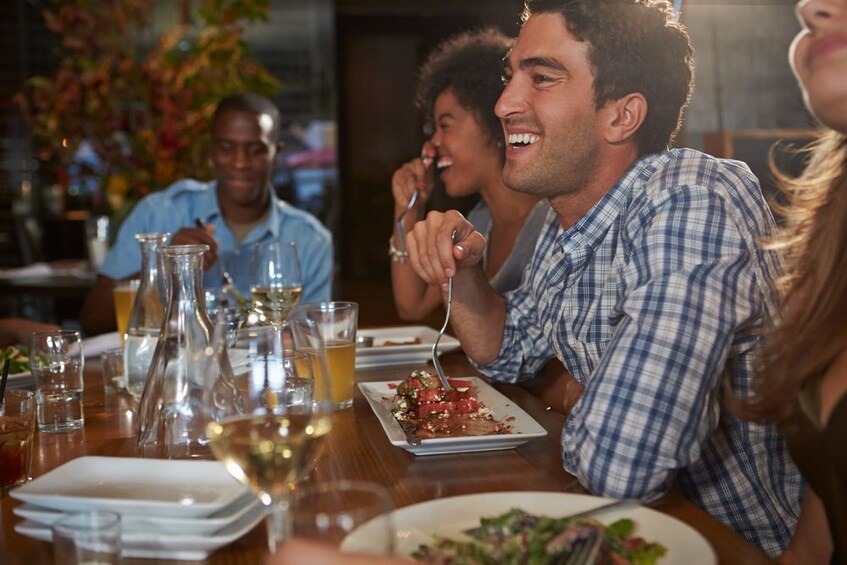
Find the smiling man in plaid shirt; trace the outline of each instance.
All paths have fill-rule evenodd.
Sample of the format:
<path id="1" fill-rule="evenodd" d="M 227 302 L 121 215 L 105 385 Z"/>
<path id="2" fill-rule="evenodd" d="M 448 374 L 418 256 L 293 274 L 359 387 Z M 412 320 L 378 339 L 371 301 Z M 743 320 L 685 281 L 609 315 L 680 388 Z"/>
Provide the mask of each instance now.
<path id="1" fill-rule="evenodd" d="M 755 177 L 743 163 L 718 160 L 690 149 L 667 150 L 689 96 L 692 80 L 692 54 L 688 38 L 668 4 L 661 0 L 528 0 L 518 41 L 504 62 L 504 90 L 496 106 L 507 139 L 504 179 L 512 189 L 548 197 L 552 207 L 522 285 L 503 299 L 489 287 L 480 259 L 486 241 L 458 212 L 432 213 L 407 236 L 412 267 L 429 283 L 443 285 L 454 275 L 453 328 L 470 358 L 490 378 L 508 383 L 528 379 L 552 356 L 559 358 L 586 390 L 568 417 L 562 436 L 563 465 L 595 494 L 652 501 L 676 486 L 694 502 L 774 556 L 786 548 L 798 514 L 801 480 L 775 428 L 741 421 L 727 408 L 727 394 L 748 395 L 759 333 L 775 309 L 770 284 L 778 272 L 778 258 L 760 248 L 759 241 L 775 227 Z"/>

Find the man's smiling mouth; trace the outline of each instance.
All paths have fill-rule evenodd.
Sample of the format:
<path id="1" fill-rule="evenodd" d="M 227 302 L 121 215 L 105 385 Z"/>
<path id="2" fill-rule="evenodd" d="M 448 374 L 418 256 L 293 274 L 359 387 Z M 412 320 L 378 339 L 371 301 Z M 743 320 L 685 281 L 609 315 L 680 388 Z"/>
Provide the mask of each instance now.
<path id="1" fill-rule="evenodd" d="M 520 134 L 508 134 L 508 141 L 509 145 L 516 148 L 523 147 L 535 144 L 540 138 L 540 136 L 534 134 L 526 133 Z"/>

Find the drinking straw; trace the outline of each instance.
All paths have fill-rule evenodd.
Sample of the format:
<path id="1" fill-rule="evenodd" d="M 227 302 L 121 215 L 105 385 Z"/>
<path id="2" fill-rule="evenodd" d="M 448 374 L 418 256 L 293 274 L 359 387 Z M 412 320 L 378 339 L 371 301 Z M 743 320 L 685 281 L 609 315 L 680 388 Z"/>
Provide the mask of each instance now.
<path id="1" fill-rule="evenodd" d="M 0 403 L 4 402 L 3 401 L 10 365 L 11 359 L 7 358 L 4 363 L 2 373 L 2 377 L 0 380 Z"/>

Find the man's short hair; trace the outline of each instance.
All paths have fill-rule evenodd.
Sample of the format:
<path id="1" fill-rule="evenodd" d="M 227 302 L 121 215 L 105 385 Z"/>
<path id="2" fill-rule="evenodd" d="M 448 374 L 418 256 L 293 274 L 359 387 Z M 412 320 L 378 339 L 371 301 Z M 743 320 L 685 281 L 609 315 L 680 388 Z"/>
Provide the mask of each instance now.
<path id="1" fill-rule="evenodd" d="M 263 96 L 249 92 L 243 92 L 226 97 L 219 102 L 213 116 L 213 124 L 221 114 L 234 112 L 247 113 L 255 115 L 268 114 L 272 119 L 271 138 L 273 142 L 278 142 L 280 137 L 280 112 L 274 103 L 269 99 Z"/>
<path id="2" fill-rule="evenodd" d="M 557 13 L 564 17 L 568 30 L 577 40 L 589 43 L 589 60 L 595 70 L 594 95 L 596 108 L 634 92 L 641 92 L 647 100 L 648 114 L 634 137 L 641 155 L 662 151 L 669 145 L 681 124 L 684 111 L 688 104 L 693 84 L 693 51 L 687 34 L 671 4 L 665 0 L 526 0 L 520 21 L 525 22 L 531 15 L 541 13 Z"/>

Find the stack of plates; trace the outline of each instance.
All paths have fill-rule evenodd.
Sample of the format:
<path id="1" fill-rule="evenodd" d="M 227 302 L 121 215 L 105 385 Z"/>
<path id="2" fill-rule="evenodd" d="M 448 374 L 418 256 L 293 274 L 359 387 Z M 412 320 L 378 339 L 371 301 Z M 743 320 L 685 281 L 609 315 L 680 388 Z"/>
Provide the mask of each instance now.
<path id="1" fill-rule="evenodd" d="M 27 519 L 14 527 L 18 533 L 44 541 L 51 541 L 50 525 L 65 513 L 95 509 L 113 511 L 122 515 L 122 557 L 192 560 L 204 560 L 211 552 L 239 538 L 253 528 L 264 516 L 264 509 L 257 497 L 232 478 L 221 463 L 214 461 L 185 461 L 103 457 L 81 457 L 67 463 L 11 492 L 11 496 L 25 502 L 14 509 L 15 514 Z"/>

